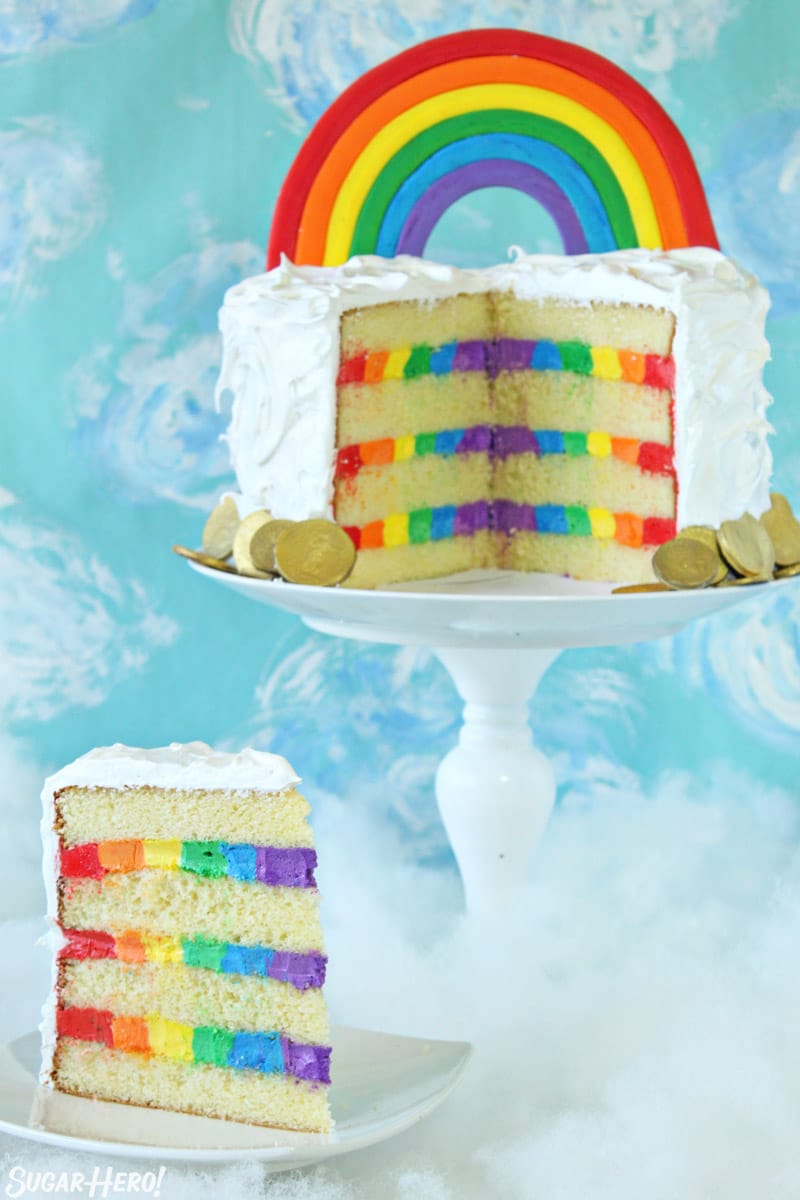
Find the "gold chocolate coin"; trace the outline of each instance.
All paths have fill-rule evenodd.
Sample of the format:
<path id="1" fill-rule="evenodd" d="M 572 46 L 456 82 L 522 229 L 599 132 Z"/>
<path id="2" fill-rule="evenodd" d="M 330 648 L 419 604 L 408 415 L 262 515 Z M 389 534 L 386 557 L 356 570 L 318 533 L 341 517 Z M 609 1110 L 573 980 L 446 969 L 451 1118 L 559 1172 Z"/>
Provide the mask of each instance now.
<path id="1" fill-rule="evenodd" d="M 717 536 L 720 550 L 724 558 L 739 575 L 762 578 L 771 576 L 775 563 L 775 555 L 772 543 L 764 526 L 749 513 L 745 514 L 737 520 L 723 522 Z"/>
<path id="2" fill-rule="evenodd" d="M 718 558 L 708 545 L 689 537 L 674 539 L 661 545 L 654 554 L 652 562 L 653 569 L 658 579 L 672 589 L 695 588 L 703 588 L 712 583 L 718 572 Z"/>
<path id="3" fill-rule="evenodd" d="M 260 570 L 272 572 L 276 572 L 275 557 L 274 552 L 277 539 L 284 530 L 294 523 L 284 519 L 276 519 L 260 526 L 253 535 L 250 541 L 250 555 L 253 565 Z"/>
<path id="4" fill-rule="evenodd" d="M 781 493 L 771 493 L 771 508 L 760 517 L 760 522 L 769 536 L 774 546 L 776 564 L 780 567 L 790 566 L 800 562 L 800 524 L 795 517 L 789 503 Z"/>
<path id="5" fill-rule="evenodd" d="M 199 551 L 196 551 L 176 543 L 172 548 L 175 553 L 185 558 L 205 566 L 228 573 L 237 574 L 236 569 L 223 560 Z"/>
<path id="6" fill-rule="evenodd" d="M 240 521 L 237 505 L 231 496 L 226 496 L 218 503 L 209 516 L 204 527 L 201 542 L 203 552 L 214 558 L 224 560 L 232 555 L 234 537 Z"/>
<path id="7" fill-rule="evenodd" d="M 322 586 L 332 586 L 344 580 L 351 571 L 355 562 L 356 550 L 352 540 L 342 528 L 333 522 L 323 519 L 310 519 L 292 524 L 280 534 L 275 546 L 275 561 L 280 574 L 289 582 Z"/>
<path id="8" fill-rule="evenodd" d="M 800 562 L 778 568 L 775 572 L 775 578 L 779 579 L 792 577 L 800 575 Z"/>
<path id="9" fill-rule="evenodd" d="M 272 578 L 274 573 L 259 569 L 254 565 L 250 553 L 250 543 L 256 531 L 272 521 L 271 513 L 266 510 L 257 510 L 242 520 L 238 527 L 234 538 L 233 549 L 234 562 L 239 573 L 256 578 Z"/>
<path id="10" fill-rule="evenodd" d="M 717 573 L 709 586 L 715 586 L 725 579 L 728 573 L 728 567 L 721 557 L 719 550 L 716 531 L 708 526 L 690 525 L 679 531 L 677 538 L 692 538 L 708 546 L 716 556 L 718 564 Z"/>
<path id="11" fill-rule="evenodd" d="M 663 592 L 671 590 L 665 583 L 657 582 L 652 583 L 643 583 L 620 586 L 613 589 L 612 594 L 631 594 L 640 593 Z"/>
<path id="12" fill-rule="evenodd" d="M 756 576 L 730 577 L 722 581 L 718 586 L 722 588 L 738 586 L 746 586 L 755 585 L 771 581 L 772 576 Z"/>

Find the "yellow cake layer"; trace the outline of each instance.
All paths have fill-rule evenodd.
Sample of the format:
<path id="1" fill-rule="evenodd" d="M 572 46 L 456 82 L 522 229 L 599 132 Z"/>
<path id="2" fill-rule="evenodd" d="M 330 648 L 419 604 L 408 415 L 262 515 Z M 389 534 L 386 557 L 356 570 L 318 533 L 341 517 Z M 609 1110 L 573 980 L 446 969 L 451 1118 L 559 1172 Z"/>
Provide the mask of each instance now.
<path id="1" fill-rule="evenodd" d="M 494 422 L 501 425 L 521 425 L 529 428 L 579 432 L 600 431 L 615 437 L 627 437 L 670 445 L 672 438 L 669 392 L 636 384 L 599 379 L 563 372 L 518 372 L 501 372 L 494 383 L 493 404 Z"/>
<path id="2" fill-rule="evenodd" d="M 489 294 L 463 294 L 432 302 L 400 301 L 349 310 L 343 313 L 340 320 L 341 357 L 348 358 L 371 350 L 383 351 L 398 347 L 424 343 L 438 345 L 453 341 L 491 339 L 494 335 L 493 304 Z"/>
<path id="3" fill-rule="evenodd" d="M 337 523 L 362 527 L 369 522 L 383 519 L 391 513 L 407 513 L 415 509 L 451 504 L 456 506 L 487 498 L 490 490 L 491 466 L 488 453 L 452 454 L 448 456 L 425 455 L 380 467 L 364 467 L 355 477 L 339 481 L 335 488 L 335 510 Z"/>
<path id="4" fill-rule="evenodd" d="M 60 1001 L 65 1006 L 85 1007 L 111 1011 L 113 1015 L 144 1016 L 155 1014 L 192 1026 L 214 1025 L 234 1031 L 263 1032 L 279 1031 L 299 1042 L 329 1045 L 330 1031 L 327 1012 L 321 989 L 313 988 L 301 991 L 287 983 L 261 977 L 218 973 L 177 963 L 163 965 L 149 962 L 126 964 L 116 959 L 88 960 L 80 961 L 66 960 L 61 964 Z"/>
<path id="5" fill-rule="evenodd" d="M 359 552 L 353 571 L 342 587 L 371 588 L 385 584 L 417 579 L 434 578 L 467 570 L 493 566 L 495 553 L 492 536 L 488 531 L 480 531 L 473 537 L 461 537 L 414 545 L 405 545 L 390 549 L 378 548 Z"/>
<path id="6" fill-rule="evenodd" d="M 68 787 L 58 793 L 56 801 L 56 830 L 69 846 L 96 841 L 140 838 L 196 841 L 217 840 L 283 847 L 313 847 L 313 835 L 307 818 L 309 810 L 308 802 L 294 789 L 272 794 L 249 791 L 196 790 L 190 791 L 164 790 L 152 787 L 129 787 L 122 789 Z"/>
<path id="7" fill-rule="evenodd" d="M 64 928 L 107 931 L 116 936 L 131 930 L 146 930 L 150 935 L 202 936 L 240 944 L 265 945 L 275 949 L 303 952 L 325 950 L 319 915 L 319 893 L 314 889 L 274 887 L 226 878 L 210 879 L 180 871 L 144 870 L 97 879 L 68 880 L 60 887 L 59 920 Z"/>
<path id="8" fill-rule="evenodd" d="M 347 384 L 338 388 L 337 446 L 341 447 L 382 438 L 491 424 L 488 380 L 481 372 L 461 372 L 446 376 L 426 375 L 407 380 L 388 380 L 378 383 Z"/>
<path id="9" fill-rule="evenodd" d="M 497 332 L 494 336 L 530 340 L 579 341 L 592 346 L 607 346 L 643 353 L 670 354 L 676 319 L 671 312 L 646 306 L 592 302 L 581 304 L 549 299 L 541 302 L 517 298 L 512 292 L 496 292 L 493 296 Z"/>
<path id="10" fill-rule="evenodd" d="M 645 517 L 675 517 L 674 481 L 671 477 L 643 472 L 640 468 L 613 457 L 597 458 L 590 456 L 547 455 L 538 459 L 529 455 L 512 455 L 495 463 L 493 490 L 496 497 L 532 505 L 575 505 L 606 508 L 613 512 L 633 513 Z"/>
<path id="11" fill-rule="evenodd" d="M 652 570 L 652 548 L 636 549 L 621 545 L 610 539 L 599 539 L 587 536 L 571 536 L 520 532 L 508 540 L 500 564 L 507 569 L 542 572 L 564 575 L 579 579 L 633 583 L 654 581 L 655 577 Z"/>
<path id="12" fill-rule="evenodd" d="M 83 1096 L 234 1120 L 252 1124 L 326 1133 L 331 1127 L 326 1087 L 297 1080 L 289 1076 L 218 1067 L 207 1064 L 186 1064 L 176 1060 L 110 1049 L 93 1043 L 62 1039 L 58 1045 L 53 1076 L 54 1085 L 62 1091 Z"/>

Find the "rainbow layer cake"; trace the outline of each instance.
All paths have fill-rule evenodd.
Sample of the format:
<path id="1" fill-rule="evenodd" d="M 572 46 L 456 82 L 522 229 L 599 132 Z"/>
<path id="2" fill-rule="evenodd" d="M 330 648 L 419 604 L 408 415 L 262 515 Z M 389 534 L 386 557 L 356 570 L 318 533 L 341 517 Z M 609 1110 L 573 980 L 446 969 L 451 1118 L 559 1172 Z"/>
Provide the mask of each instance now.
<path id="1" fill-rule="evenodd" d="M 217 398 L 233 397 L 228 442 L 241 493 L 241 511 L 265 507 L 277 518 L 331 517 L 348 531 L 359 553 L 347 585 L 367 587 L 484 567 L 555 573 L 592 580 L 650 580 L 652 551 L 688 524 L 711 524 L 767 509 L 771 463 L 762 372 L 769 350 L 763 332 L 768 299 L 755 280 L 714 249 L 670 251 L 631 250 L 571 257 L 523 256 L 487 270 L 462 270 L 415 258 L 356 258 L 338 267 L 296 267 L 288 262 L 229 290 L 220 316 L 225 352 Z"/>
<path id="2" fill-rule="evenodd" d="M 75 1095 L 175 1110 L 269 1126 L 323 1132 L 331 1128 L 327 1096 L 330 1063 L 329 1024 L 322 990 L 326 966 L 315 876 L 316 857 L 306 802 L 296 789 L 297 778 L 282 758 L 249 750 L 232 757 L 195 743 L 148 751 L 118 746 L 92 751 L 46 781 L 44 792 L 45 875 L 50 919 L 55 923 L 54 985 L 43 1015 L 43 1083 Z"/>

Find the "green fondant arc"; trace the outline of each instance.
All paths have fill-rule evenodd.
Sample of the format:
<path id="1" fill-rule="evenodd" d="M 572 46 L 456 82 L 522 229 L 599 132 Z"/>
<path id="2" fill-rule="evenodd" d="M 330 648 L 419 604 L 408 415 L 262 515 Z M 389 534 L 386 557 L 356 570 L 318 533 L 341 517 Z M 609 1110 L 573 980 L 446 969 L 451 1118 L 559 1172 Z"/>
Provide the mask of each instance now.
<path id="1" fill-rule="evenodd" d="M 447 119 L 416 135 L 392 157 L 376 178 L 367 196 L 357 220 L 350 249 L 350 255 L 374 253 L 378 234 L 388 207 L 403 182 L 424 162 L 444 146 L 476 134 L 506 133 L 538 138 L 559 148 L 571 157 L 586 173 L 596 187 L 608 217 L 618 248 L 631 248 L 639 245 L 628 203 L 614 173 L 601 153 L 584 137 L 566 125 L 553 119 L 512 109 L 487 109 Z"/>

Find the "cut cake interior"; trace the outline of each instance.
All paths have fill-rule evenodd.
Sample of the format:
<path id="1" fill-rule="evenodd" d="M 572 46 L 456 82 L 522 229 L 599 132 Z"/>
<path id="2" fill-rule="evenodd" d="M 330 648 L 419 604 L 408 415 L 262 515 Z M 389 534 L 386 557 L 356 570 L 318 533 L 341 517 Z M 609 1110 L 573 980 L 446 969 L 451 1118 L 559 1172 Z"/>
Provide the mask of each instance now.
<path id="1" fill-rule="evenodd" d="M 326 962 L 314 873 L 316 858 L 306 802 L 294 786 L 296 779 L 282 758 L 253 752 L 227 757 L 197 745 L 144 753 L 120 747 L 94 752 L 50 780 L 45 789 L 46 874 L 51 914 L 59 926 L 54 985 L 43 1022 L 43 1082 L 75 1095 L 176 1110 L 263 1125 L 318 1132 L 329 1130 L 329 1023 L 322 991 Z"/>

